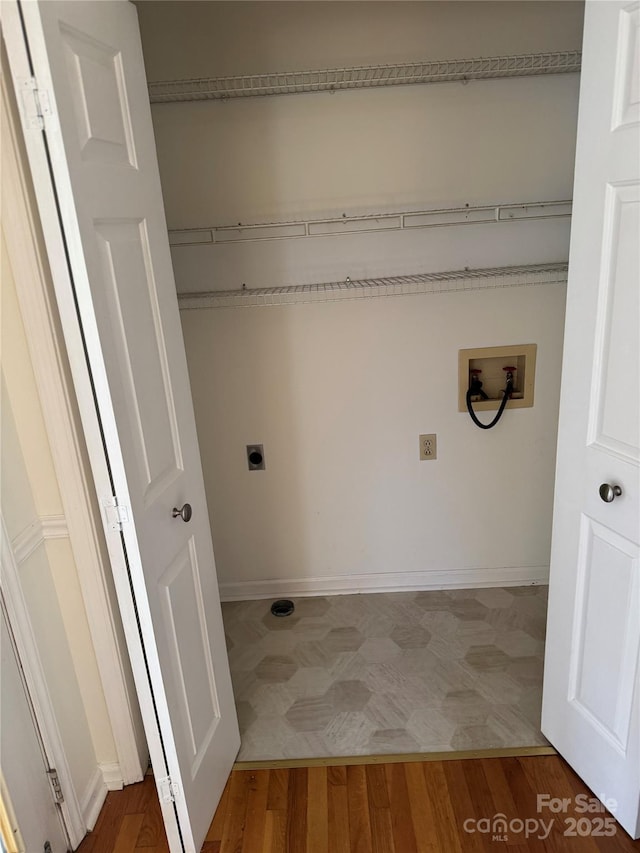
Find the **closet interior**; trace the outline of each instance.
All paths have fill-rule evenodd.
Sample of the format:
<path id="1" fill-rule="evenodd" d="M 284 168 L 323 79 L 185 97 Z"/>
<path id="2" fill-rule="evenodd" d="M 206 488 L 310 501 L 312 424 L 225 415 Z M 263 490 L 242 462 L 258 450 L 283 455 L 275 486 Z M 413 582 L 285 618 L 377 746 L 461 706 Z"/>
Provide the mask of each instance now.
<path id="1" fill-rule="evenodd" d="M 240 756 L 249 760 L 544 745 L 539 719 L 557 423 L 582 31 L 582 4 L 549 2 L 140 2 L 138 9 L 163 191 L 243 745 Z M 462 349 L 536 344 L 534 405 L 509 411 L 495 429 L 479 431 L 459 405 L 458 353 Z M 296 609 L 287 617 L 271 615 L 275 599 L 292 599 Z M 421 458 L 420 436 L 436 435 L 434 458 Z M 264 464 L 251 467 L 247 449 L 259 444 Z"/>

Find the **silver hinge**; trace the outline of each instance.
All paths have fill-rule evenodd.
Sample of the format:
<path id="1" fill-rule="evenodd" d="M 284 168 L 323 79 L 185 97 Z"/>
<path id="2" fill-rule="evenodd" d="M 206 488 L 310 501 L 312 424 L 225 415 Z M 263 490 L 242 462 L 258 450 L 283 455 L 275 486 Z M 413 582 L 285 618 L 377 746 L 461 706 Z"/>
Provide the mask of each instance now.
<path id="1" fill-rule="evenodd" d="M 38 87 L 35 77 L 19 78 L 17 82 L 20 94 L 20 102 L 25 123 L 28 128 L 44 129 L 45 125 L 45 118 L 51 116 L 52 112 L 49 94 L 46 90 Z"/>
<path id="2" fill-rule="evenodd" d="M 159 796 L 161 802 L 170 803 L 175 802 L 179 797 L 179 788 L 172 780 L 170 776 L 157 779 L 157 785 Z"/>
<path id="3" fill-rule="evenodd" d="M 54 800 L 57 803 L 64 803 L 64 798 L 56 768 L 54 768 L 47 771 L 47 777 L 48 777 Z"/>
<path id="4" fill-rule="evenodd" d="M 111 496 L 102 500 L 107 522 L 110 529 L 122 531 L 124 523 L 129 522 L 129 510 L 127 506 L 120 503 L 116 496 Z"/>

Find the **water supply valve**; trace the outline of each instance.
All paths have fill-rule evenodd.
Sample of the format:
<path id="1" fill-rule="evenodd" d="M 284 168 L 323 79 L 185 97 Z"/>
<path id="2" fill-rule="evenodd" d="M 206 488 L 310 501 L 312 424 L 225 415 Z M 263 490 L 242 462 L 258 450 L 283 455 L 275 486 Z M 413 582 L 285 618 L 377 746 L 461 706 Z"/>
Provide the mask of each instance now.
<path id="1" fill-rule="evenodd" d="M 510 397 L 515 389 L 515 373 L 518 367 L 512 366 L 505 366 L 502 368 L 506 375 L 506 393 L 507 391 Z"/>
<path id="2" fill-rule="evenodd" d="M 481 369 L 470 369 L 469 390 L 472 398 L 483 400 L 487 400 L 488 396 L 483 389 L 483 384 L 480 378 L 482 371 Z"/>

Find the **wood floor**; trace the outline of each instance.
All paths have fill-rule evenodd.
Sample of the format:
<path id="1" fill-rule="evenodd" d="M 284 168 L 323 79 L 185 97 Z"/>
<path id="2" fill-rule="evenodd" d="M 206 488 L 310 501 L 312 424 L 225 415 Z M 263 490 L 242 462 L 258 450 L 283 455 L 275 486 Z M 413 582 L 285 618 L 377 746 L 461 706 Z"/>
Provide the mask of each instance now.
<path id="1" fill-rule="evenodd" d="M 529 851 L 640 852 L 640 842 L 633 842 L 617 824 L 606 825 L 608 814 L 580 813 L 573 802 L 577 794 L 593 796 L 558 755 L 515 758 L 490 758 L 423 762 L 252 770 L 234 770 L 208 833 L 202 853 L 412 853 L 456 853 L 506 849 L 510 853 Z M 94 831 L 83 842 L 78 853 L 164 853 L 168 851 L 152 776 L 141 783 L 109 794 Z M 571 799 L 572 805 L 564 813 L 537 812 L 537 793 Z M 478 820 L 495 817 L 500 812 L 510 826 L 497 840 Z M 574 829 L 576 836 L 564 835 Z"/>

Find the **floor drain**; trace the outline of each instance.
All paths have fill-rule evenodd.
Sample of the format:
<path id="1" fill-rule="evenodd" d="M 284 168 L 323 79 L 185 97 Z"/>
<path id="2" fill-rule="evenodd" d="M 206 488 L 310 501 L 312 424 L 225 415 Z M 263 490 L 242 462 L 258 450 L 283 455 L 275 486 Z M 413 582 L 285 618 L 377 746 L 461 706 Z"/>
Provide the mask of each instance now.
<path id="1" fill-rule="evenodd" d="M 271 607 L 271 614 L 277 617 L 285 617 L 294 612 L 294 603 L 290 600 L 282 599 L 274 602 Z"/>

